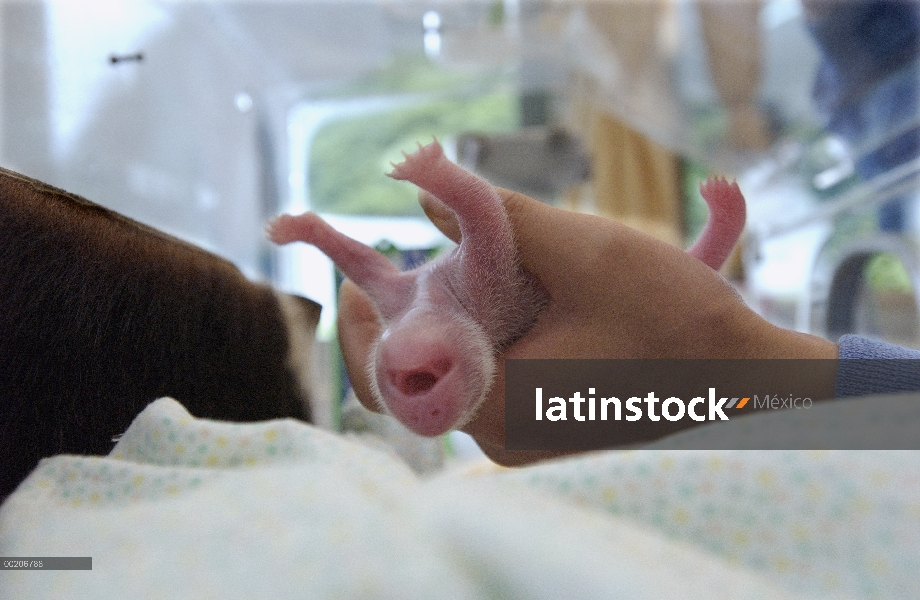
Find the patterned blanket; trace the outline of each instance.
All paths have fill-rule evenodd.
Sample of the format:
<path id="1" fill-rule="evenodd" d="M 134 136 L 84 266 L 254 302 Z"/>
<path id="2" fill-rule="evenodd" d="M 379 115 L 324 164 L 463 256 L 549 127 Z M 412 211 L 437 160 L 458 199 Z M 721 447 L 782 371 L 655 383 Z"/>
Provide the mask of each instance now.
<path id="1" fill-rule="evenodd" d="M 682 449 L 679 436 L 668 448 L 599 452 L 514 470 L 477 462 L 421 478 L 392 454 L 293 420 L 235 424 L 194 419 L 176 400 L 161 399 L 145 408 L 107 457 L 59 456 L 44 460 L 0 509 L 0 557 L 92 557 L 92 570 L 3 570 L 0 574 L 0 598 L 188 598 L 627 598 L 632 599 L 919 598 L 920 591 L 920 451 L 707 451 Z"/>

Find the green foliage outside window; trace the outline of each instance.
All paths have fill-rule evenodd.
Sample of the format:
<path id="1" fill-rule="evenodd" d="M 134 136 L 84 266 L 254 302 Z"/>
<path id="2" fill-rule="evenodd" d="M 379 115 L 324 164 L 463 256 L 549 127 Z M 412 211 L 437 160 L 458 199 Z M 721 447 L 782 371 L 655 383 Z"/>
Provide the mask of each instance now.
<path id="1" fill-rule="evenodd" d="M 350 98 L 419 93 L 418 100 L 400 108 L 331 120 L 316 133 L 310 150 L 309 187 L 311 207 L 315 211 L 352 215 L 397 216 L 421 215 L 414 186 L 385 177 L 391 163 L 402 160 L 402 151 L 410 152 L 417 148 L 416 141 L 425 144 L 435 137 L 443 141 L 459 133 L 507 131 L 516 127 L 520 121 L 517 97 L 512 87 L 502 84 L 506 77 L 491 75 L 487 77 L 453 74 L 424 62 L 396 61 L 391 69 L 384 70 L 368 83 L 350 86 L 346 92 Z"/>

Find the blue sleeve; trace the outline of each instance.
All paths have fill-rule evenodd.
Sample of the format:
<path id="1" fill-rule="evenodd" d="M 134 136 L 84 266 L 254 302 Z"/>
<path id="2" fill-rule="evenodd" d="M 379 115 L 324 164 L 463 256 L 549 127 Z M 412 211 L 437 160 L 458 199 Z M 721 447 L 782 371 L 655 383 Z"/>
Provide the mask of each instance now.
<path id="1" fill-rule="evenodd" d="M 816 74 L 815 89 L 816 103 L 828 117 L 846 110 L 847 106 L 861 98 L 878 83 L 916 59 L 920 53 L 920 7 L 915 0 L 871 0 L 831 3 L 821 0 L 804 0 L 803 4 L 815 8 L 807 20 L 808 27 L 822 54 L 823 60 Z"/>
<path id="2" fill-rule="evenodd" d="M 920 391 L 920 351 L 901 347 L 892 344 L 854 335 L 843 335 L 839 341 L 839 362 L 836 389 L 836 397 L 855 396 L 906 391 Z"/>

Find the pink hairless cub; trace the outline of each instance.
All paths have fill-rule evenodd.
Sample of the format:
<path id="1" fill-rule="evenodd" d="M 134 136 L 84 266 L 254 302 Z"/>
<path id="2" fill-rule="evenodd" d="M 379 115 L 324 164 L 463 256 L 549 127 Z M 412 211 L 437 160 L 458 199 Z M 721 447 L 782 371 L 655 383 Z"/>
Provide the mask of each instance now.
<path id="1" fill-rule="evenodd" d="M 301 240 L 319 248 L 372 299 L 386 328 L 371 353 L 368 368 L 376 400 L 407 427 L 422 435 L 435 436 L 464 425 L 475 413 L 489 389 L 494 376 L 497 353 L 525 333 L 533 325 L 547 298 L 538 283 L 519 267 L 512 232 L 501 198 L 493 186 L 445 158 L 440 144 L 435 140 L 393 167 L 392 178 L 409 181 L 435 196 L 456 213 L 462 236 L 461 244 L 446 256 L 408 272 L 400 272 L 379 252 L 335 231 L 315 214 L 277 217 L 269 226 L 270 238 L 279 245 Z M 702 237 L 690 252 L 714 268 L 721 266 L 744 225 L 744 200 L 736 185 L 713 178 L 700 188 L 713 214 Z"/>
<path id="2" fill-rule="evenodd" d="M 370 357 L 368 368 L 377 401 L 406 426 L 421 435 L 434 436 L 464 425 L 473 415 L 489 390 L 495 371 L 495 354 L 530 329 L 546 299 L 536 282 L 519 268 L 511 228 L 498 193 L 490 184 L 448 160 L 436 140 L 395 165 L 390 177 L 411 182 L 432 194 L 456 213 L 463 240 L 449 255 L 408 272 L 400 272 L 380 253 L 335 231 L 315 214 L 279 217 L 268 226 L 271 239 L 280 245 L 298 240 L 314 245 L 329 256 L 344 274 L 368 294 L 376 306 L 386 328 Z"/>

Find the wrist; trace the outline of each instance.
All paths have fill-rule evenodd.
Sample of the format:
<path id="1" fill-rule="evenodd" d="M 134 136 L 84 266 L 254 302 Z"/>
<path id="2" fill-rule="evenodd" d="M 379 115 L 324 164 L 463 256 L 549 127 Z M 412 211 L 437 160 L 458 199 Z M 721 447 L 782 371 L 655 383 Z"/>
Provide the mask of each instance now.
<path id="1" fill-rule="evenodd" d="M 771 376 L 777 388 L 790 390 L 803 397 L 807 396 L 815 400 L 834 398 L 837 374 L 838 345 L 814 335 L 788 330 L 772 324 L 743 304 L 723 318 L 720 335 L 728 341 L 725 352 L 719 358 L 766 360 L 816 361 L 803 368 L 792 368 L 798 365 L 778 369 L 774 366 L 770 368 Z"/>
<path id="2" fill-rule="evenodd" d="M 734 303 L 727 303 L 714 311 L 710 317 L 709 329 L 712 333 L 712 343 L 719 347 L 712 354 L 711 358 L 744 359 L 824 359 L 833 360 L 838 358 L 839 350 L 837 345 L 818 336 L 785 329 L 772 324 L 752 310 L 740 300 Z"/>

